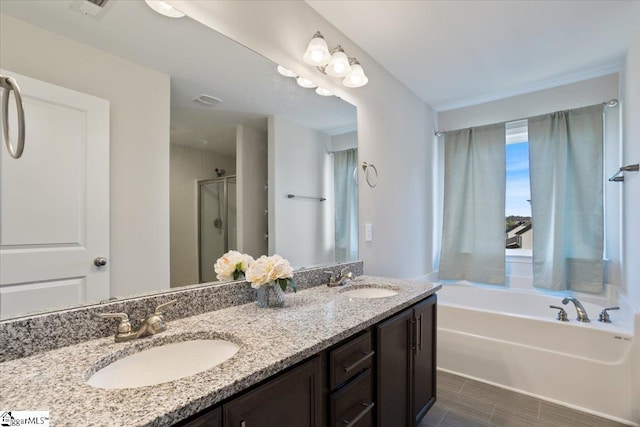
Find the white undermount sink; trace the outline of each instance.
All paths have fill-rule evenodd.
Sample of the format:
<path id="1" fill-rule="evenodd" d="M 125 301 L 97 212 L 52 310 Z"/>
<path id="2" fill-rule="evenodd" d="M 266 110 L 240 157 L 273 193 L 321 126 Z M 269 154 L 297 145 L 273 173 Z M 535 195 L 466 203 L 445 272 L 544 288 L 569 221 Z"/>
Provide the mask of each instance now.
<path id="1" fill-rule="evenodd" d="M 343 295 L 350 298 L 355 298 L 370 299 L 383 298 L 393 296 L 398 294 L 398 291 L 393 289 L 377 287 L 360 287 L 355 289 L 354 289 L 343 292 Z"/>
<path id="2" fill-rule="evenodd" d="M 87 384 L 98 388 L 113 389 L 134 388 L 160 384 L 190 376 L 209 369 L 233 357 L 238 351 L 240 347 L 233 342 L 217 339 L 197 339 L 166 344 L 138 352 L 116 361 L 97 371 L 87 380 Z"/>

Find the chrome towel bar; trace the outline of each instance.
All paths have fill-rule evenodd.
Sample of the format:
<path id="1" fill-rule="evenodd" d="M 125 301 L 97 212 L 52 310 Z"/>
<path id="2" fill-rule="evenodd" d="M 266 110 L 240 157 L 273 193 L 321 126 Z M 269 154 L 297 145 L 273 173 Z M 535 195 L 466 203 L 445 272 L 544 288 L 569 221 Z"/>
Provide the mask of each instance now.
<path id="1" fill-rule="evenodd" d="M 617 171 L 615 175 L 608 179 L 611 182 L 623 182 L 624 180 L 624 175 L 620 175 L 624 172 L 629 172 L 634 171 L 636 172 L 640 170 L 640 164 L 634 164 L 630 165 L 624 166 Z"/>

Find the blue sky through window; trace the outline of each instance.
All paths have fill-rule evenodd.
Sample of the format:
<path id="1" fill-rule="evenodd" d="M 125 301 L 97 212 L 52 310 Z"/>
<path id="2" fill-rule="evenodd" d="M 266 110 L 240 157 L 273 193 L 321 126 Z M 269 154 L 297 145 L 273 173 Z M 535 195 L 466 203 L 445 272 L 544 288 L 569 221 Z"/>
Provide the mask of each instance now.
<path id="1" fill-rule="evenodd" d="M 528 149 L 528 142 L 521 142 L 519 143 L 511 143 L 506 145 L 506 185 L 505 216 L 512 216 L 510 215 L 530 217 L 531 215 L 530 198 L 529 162 Z"/>

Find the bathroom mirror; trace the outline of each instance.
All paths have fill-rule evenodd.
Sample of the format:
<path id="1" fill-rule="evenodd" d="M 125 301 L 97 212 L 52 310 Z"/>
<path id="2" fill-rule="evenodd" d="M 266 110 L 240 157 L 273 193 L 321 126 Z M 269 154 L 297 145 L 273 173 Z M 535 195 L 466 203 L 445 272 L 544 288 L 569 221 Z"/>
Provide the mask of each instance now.
<path id="1" fill-rule="evenodd" d="M 17 263 L 5 257 L 29 250 L 46 251 L 47 245 L 37 241 L 21 242 L 10 230 L 17 214 L 10 220 L 5 217 L 20 187 L 7 170 L 20 170 L 21 161 L 2 156 L 2 253 L 1 317 L 5 319 L 30 312 L 54 309 L 215 280 L 214 261 L 228 249 L 237 249 L 255 256 L 277 253 L 289 259 L 295 268 L 357 259 L 357 178 L 352 169 L 357 163 L 356 108 L 337 97 L 323 97 L 276 72 L 276 64 L 188 17 L 173 19 L 159 15 L 142 2 L 112 0 L 97 9 L 85 0 L 33 1 L 3 0 L 0 4 L 2 35 L 0 42 L 0 68 L 50 84 L 107 100 L 109 142 L 109 191 L 109 207 L 107 240 L 110 244 L 106 266 L 92 265 L 87 272 L 110 277 L 98 292 L 80 275 L 52 281 L 38 277 L 18 279 L 21 262 L 27 271 L 35 258 Z M 108 88 L 126 89 L 128 99 L 111 97 Z M 40 220 L 42 229 L 52 226 L 54 215 Z M 130 74 L 111 68 L 114 64 L 132 68 Z M 90 62 L 96 75 L 84 70 L 82 62 Z M 89 260 L 97 263 L 101 253 L 94 253 Z M 45 200 L 30 204 L 41 210 Z M 91 198 L 83 193 L 77 198 L 85 202 Z M 77 244 L 62 242 L 68 248 Z M 78 61 L 75 68 L 68 63 Z"/>

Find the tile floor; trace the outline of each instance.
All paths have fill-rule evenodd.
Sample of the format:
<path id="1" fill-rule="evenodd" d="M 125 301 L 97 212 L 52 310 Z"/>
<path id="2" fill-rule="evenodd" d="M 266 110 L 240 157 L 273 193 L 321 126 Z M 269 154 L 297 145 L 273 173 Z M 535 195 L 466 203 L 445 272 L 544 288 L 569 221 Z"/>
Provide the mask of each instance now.
<path id="1" fill-rule="evenodd" d="M 622 427 L 622 424 L 557 405 L 528 396 L 444 372 L 438 371 L 437 402 L 417 427 L 493 427 L 497 426 L 506 427 Z"/>

